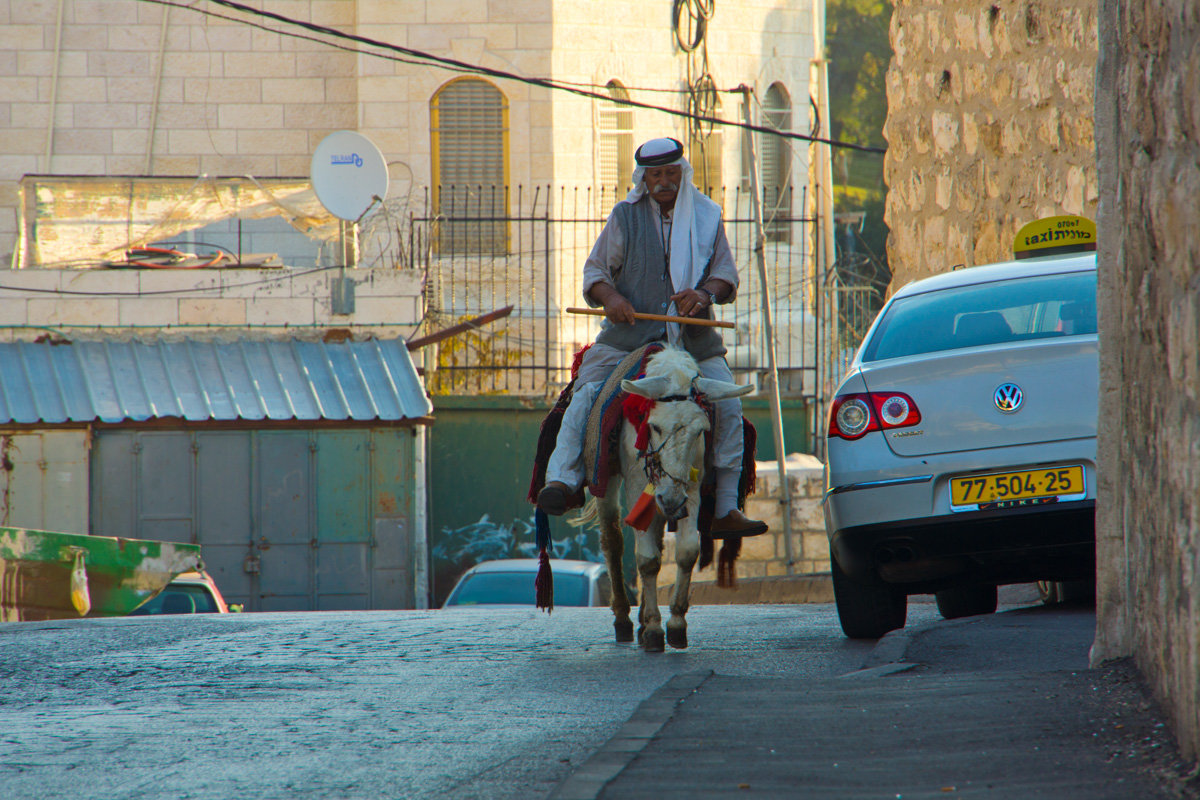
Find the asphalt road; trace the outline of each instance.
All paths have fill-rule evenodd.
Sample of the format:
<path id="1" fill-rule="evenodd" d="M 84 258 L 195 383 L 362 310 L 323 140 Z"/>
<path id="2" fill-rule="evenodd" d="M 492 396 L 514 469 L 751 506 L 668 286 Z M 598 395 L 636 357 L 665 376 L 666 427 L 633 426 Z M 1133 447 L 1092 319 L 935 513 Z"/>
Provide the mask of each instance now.
<path id="1" fill-rule="evenodd" d="M 558 608 L 551 616 L 529 609 L 475 609 L 417 612 L 340 612 L 143 618 L 0 624 L 0 798 L 102 798 L 523 798 L 544 796 L 613 735 L 645 699 L 675 675 L 708 670 L 723 676 L 775 678 L 795 682 L 841 675 L 864 666 L 874 644 L 843 639 L 830 605 L 696 606 L 689 614 L 690 649 L 653 655 L 613 643 L 609 610 Z M 913 603 L 910 626 L 938 619 L 932 605 Z"/>

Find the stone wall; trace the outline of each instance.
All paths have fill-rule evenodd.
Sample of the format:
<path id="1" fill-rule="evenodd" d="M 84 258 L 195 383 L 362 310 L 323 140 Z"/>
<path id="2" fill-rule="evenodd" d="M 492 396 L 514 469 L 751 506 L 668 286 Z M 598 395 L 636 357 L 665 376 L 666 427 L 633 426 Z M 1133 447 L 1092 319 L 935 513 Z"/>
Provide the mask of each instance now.
<path id="1" fill-rule="evenodd" d="M 462 73 L 377 47 L 361 48 L 392 59 L 358 54 L 287 34 L 308 33 L 287 23 L 202 4 L 193 9 L 127 0 L 0 1 L 0 268 L 9 264 L 17 229 L 17 182 L 25 174 L 307 177 L 313 150 L 328 133 L 341 129 L 359 130 L 372 139 L 390 164 L 390 201 L 428 186 L 432 178 L 431 97 Z M 609 80 L 620 80 L 638 101 L 683 110 L 690 59 L 676 45 L 670 2 L 650 8 L 636 0 L 528 0 L 272 0 L 268 12 L 505 73 L 554 80 L 601 93 Z M 746 83 L 761 97 L 772 82 L 783 82 L 792 99 L 794 131 L 808 131 L 808 71 L 812 52 L 811 3 L 773 0 L 722 0 L 708 26 L 707 68 L 722 91 L 720 118 L 740 120 L 741 96 L 724 91 Z M 595 185 L 598 148 L 596 100 L 487 75 L 508 102 L 508 185 L 530 189 L 548 184 Z M 683 120 L 661 112 L 637 108 L 633 113 L 634 140 L 684 133 Z M 741 179 L 741 136 L 733 128 L 724 135 L 724 173 L 730 185 Z M 804 183 L 808 147 L 794 147 L 794 172 Z"/>
<path id="2" fill-rule="evenodd" d="M 830 572 L 829 553 L 822 503 L 825 487 L 824 468 L 821 462 L 812 455 L 792 453 L 786 460 L 791 509 L 792 574 L 799 576 Z M 776 461 L 756 461 L 756 492 L 747 499 L 745 511 L 747 516 L 767 522 L 769 529 L 766 534 L 744 539 L 737 565 L 737 576 L 740 581 L 759 581 L 788 575 L 787 558 L 787 545 L 784 535 L 782 514 L 784 507 L 780 502 L 778 466 Z M 674 559 L 673 538 L 668 534 L 664 545 L 663 568 L 660 574 L 659 587 L 674 584 Z M 716 578 L 714 566 L 696 574 L 693 582 L 697 585 L 714 582 Z M 820 599 L 825 602 L 831 602 L 827 589 Z M 748 602 L 760 602 L 759 597 Z"/>
<path id="3" fill-rule="evenodd" d="M 1092 123 L 1097 37 L 1095 4 L 1056 0 L 897 0 L 891 24 L 891 39 L 895 54 L 887 74 L 888 114 L 884 132 L 889 145 L 884 165 L 887 184 L 886 220 L 891 230 L 888 245 L 894 287 L 959 266 L 1009 260 L 1014 233 L 1026 222 L 1054 214 L 1095 215 L 1098 190 Z"/>
<path id="4" fill-rule="evenodd" d="M 1101 0 L 1096 126 L 1101 185 L 1099 222 L 1101 395 L 1098 451 L 1101 477 L 1097 517 L 1098 625 L 1093 662 L 1132 654 L 1170 715 L 1183 754 L 1200 757 L 1200 502 L 1200 212 L 1200 7 L 1192 0 L 1161 0 L 1155 3 Z"/>
<path id="5" fill-rule="evenodd" d="M 350 314 L 333 313 L 333 282 L 341 276 L 342 270 L 224 269 L 180 269 L 12 270 L 0 274 L 4 300 L 0 305 L 0 340 L 30 340 L 51 332 L 73 338 L 91 334 L 144 336 L 183 335 L 194 337 L 247 335 L 303 338 L 324 336 L 330 328 L 347 328 L 356 339 L 409 336 L 423 318 L 422 275 L 414 271 L 360 268 L 343 271 L 354 284 L 354 309 Z"/>

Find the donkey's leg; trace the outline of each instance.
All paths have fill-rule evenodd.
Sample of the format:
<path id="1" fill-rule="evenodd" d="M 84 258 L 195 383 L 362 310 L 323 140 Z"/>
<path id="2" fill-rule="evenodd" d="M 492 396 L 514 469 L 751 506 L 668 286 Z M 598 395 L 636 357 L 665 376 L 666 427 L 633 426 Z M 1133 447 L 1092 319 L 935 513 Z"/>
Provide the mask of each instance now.
<path id="1" fill-rule="evenodd" d="M 598 500 L 598 508 L 600 519 L 600 543 L 606 560 L 611 586 L 611 608 L 614 615 L 614 628 L 616 642 L 621 643 L 633 642 L 633 625 L 629 615 L 630 604 L 623 575 L 622 557 L 624 544 L 619 509 L 612 500 Z"/>
<path id="2" fill-rule="evenodd" d="M 686 615 L 689 608 L 690 585 L 693 568 L 698 558 L 700 547 L 700 536 L 695 524 L 696 512 L 692 509 L 686 524 L 682 524 L 677 532 L 675 544 L 677 573 L 670 606 L 671 616 L 667 623 L 666 635 L 667 643 L 676 648 L 680 649 L 688 647 Z"/>
<path id="3" fill-rule="evenodd" d="M 661 652 L 665 650 L 665 640 L 657 598 L 657 579 L 661 566 L 663 531 L 665 520 L 659 513 L 646 531 L 636 533 L 636 561 L 641 581 L 641 603 L 639 613 L 639 640 L 646 652 Z"/>

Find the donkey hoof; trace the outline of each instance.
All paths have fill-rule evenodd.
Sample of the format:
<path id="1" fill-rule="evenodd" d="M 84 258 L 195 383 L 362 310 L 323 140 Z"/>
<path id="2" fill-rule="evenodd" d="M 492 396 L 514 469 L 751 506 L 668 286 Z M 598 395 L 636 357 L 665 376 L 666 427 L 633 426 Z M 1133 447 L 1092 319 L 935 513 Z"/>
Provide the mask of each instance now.
<path id="1" fill-rule="evenodd" d="M 617 643 L 630 643 L 634 641 L 634 634 L 632 621 L 628 619 L 619 619 L 614 621 L 615 639 Z"/>
<path id="2" fill-rule="evenodd" d="M 645 652 L 665 652 L 664 632 L 660 629 L 653 630 L 647 629 L 642 636 L 642 646 Z"/>
<path id="3" fill-rule="evenodd" d="M 688 645 L 687 633 L 686 628 L 668 628 L 666 634 L 666 641 L 672 648 L 679 649 L 686 649 Z"/>

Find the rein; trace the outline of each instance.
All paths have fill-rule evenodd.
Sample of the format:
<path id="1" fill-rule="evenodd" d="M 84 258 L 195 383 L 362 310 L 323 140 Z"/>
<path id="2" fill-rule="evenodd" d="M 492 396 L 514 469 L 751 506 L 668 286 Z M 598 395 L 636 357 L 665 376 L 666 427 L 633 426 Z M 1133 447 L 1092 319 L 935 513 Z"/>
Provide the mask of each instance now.
<path id="1" fill-rule="evenodd" d="M 650 484 L 657 485 L 663 476 L 669 477 L 677 483 L 684 484 L 689 483 L 669 472 L 663 468 L 659 454 L 668 442 L 681 430 L 677 427 L 673 430 L 662 440 L 657 448 L 645 450 L 642 454 L 643 470 Z M 704 405 L 700 403 L 698 394 L 694 391 L 686 395 L 670 395 L 659 398 L 654 402 L 680 402 L 684 401 L 695 402 L 703 409 Z"/>

